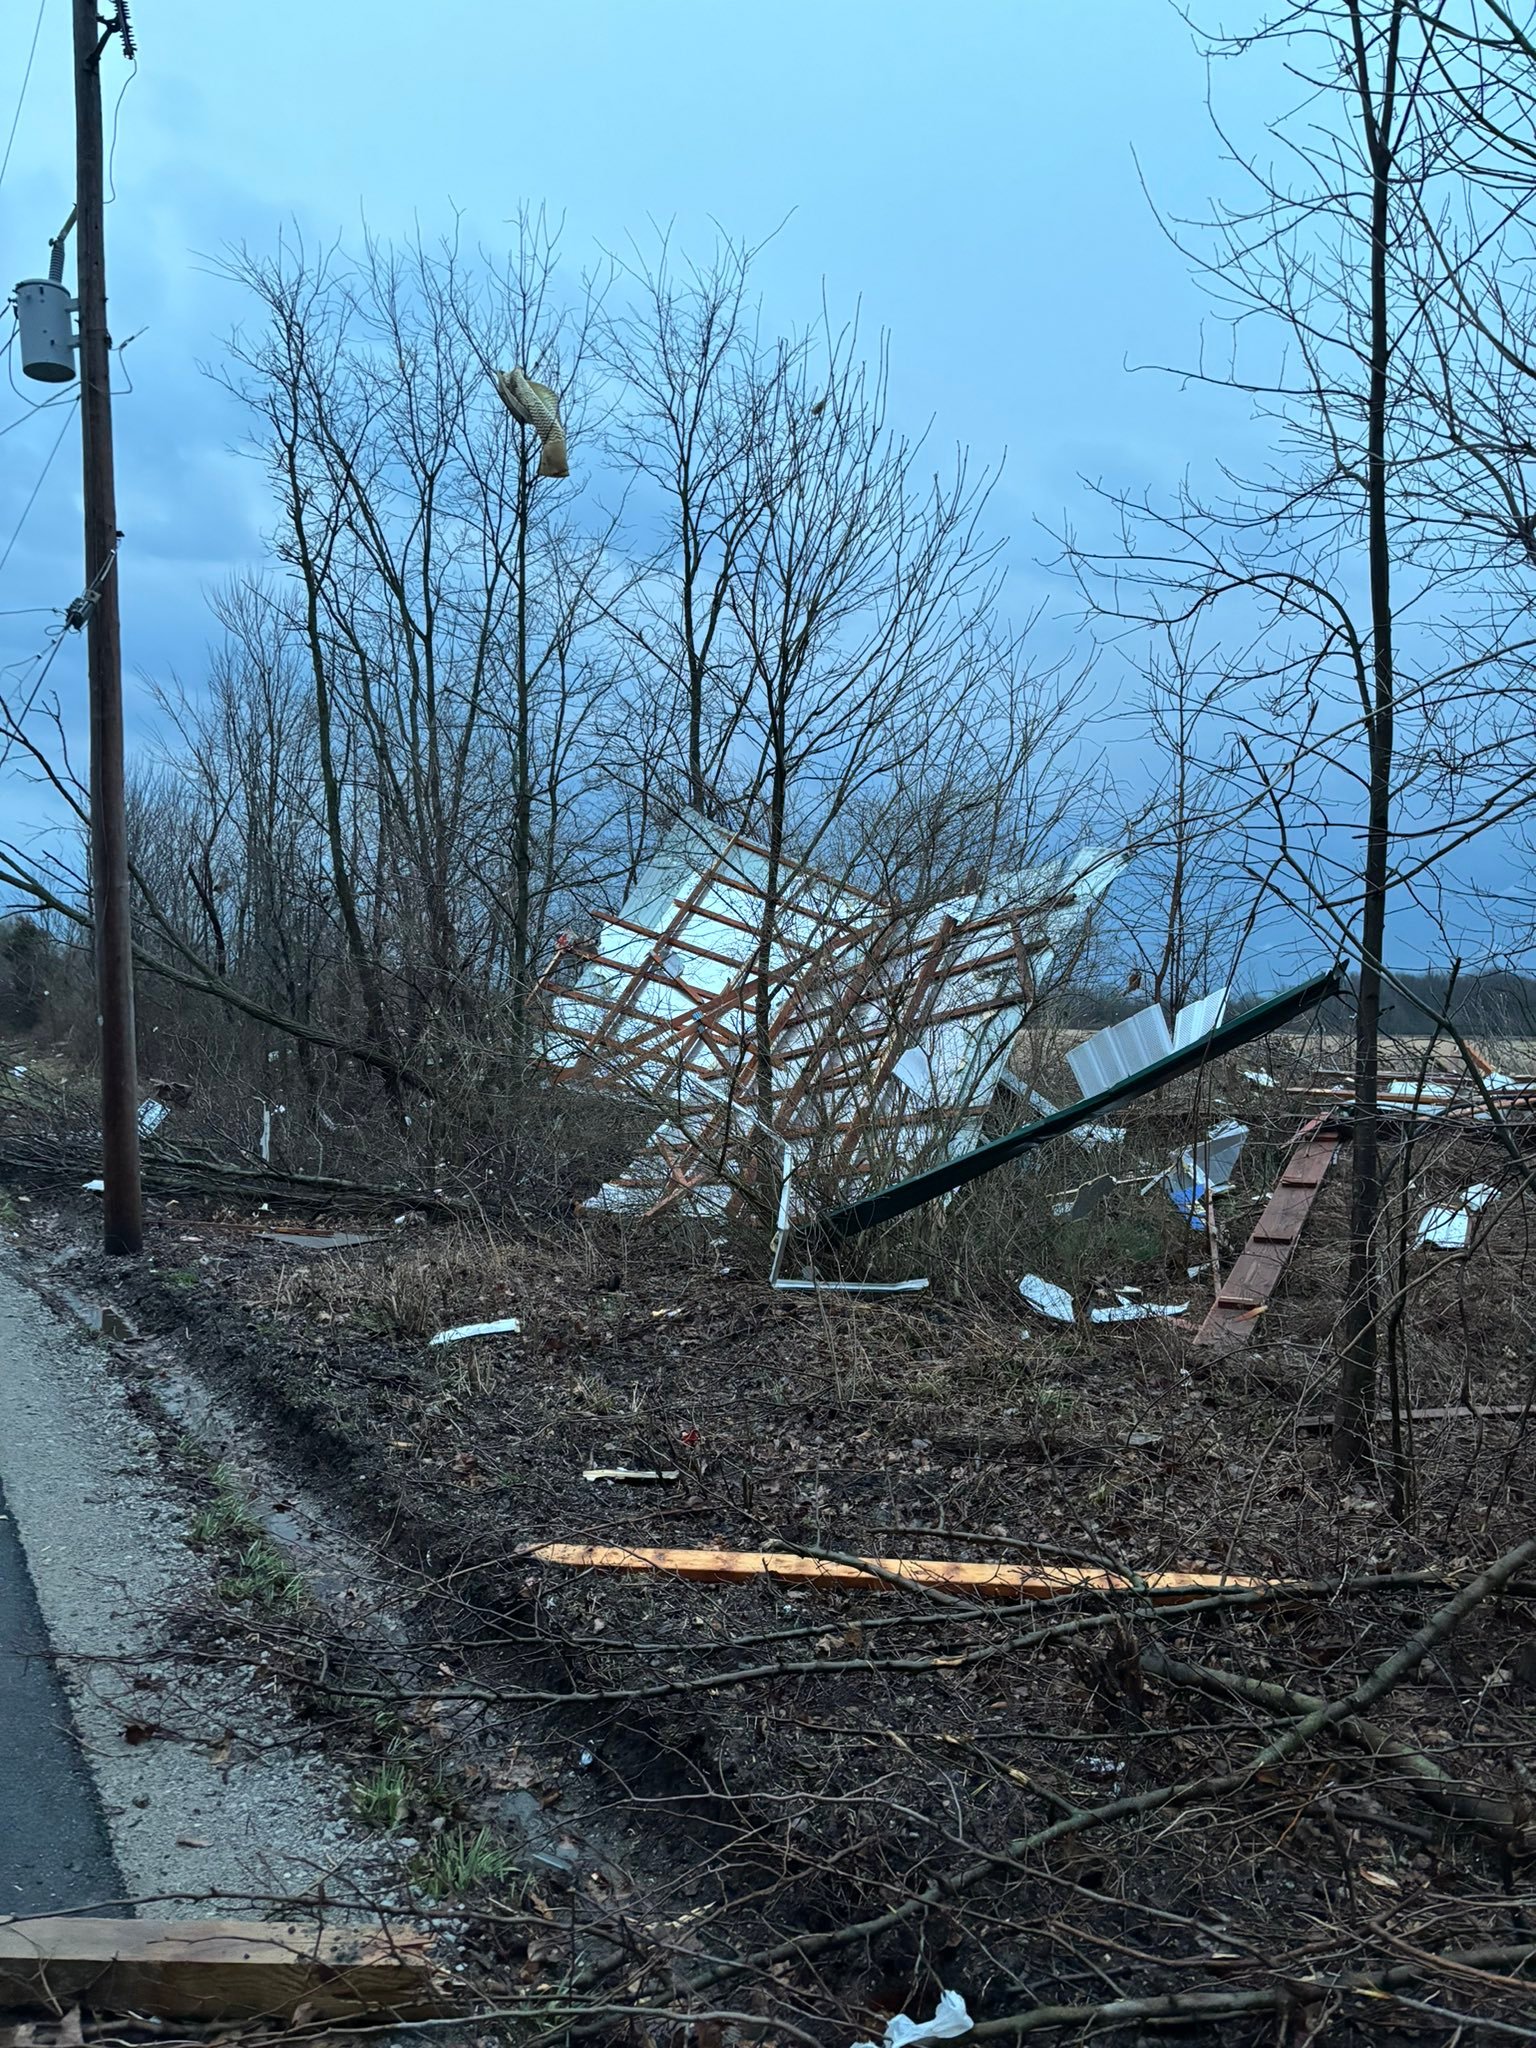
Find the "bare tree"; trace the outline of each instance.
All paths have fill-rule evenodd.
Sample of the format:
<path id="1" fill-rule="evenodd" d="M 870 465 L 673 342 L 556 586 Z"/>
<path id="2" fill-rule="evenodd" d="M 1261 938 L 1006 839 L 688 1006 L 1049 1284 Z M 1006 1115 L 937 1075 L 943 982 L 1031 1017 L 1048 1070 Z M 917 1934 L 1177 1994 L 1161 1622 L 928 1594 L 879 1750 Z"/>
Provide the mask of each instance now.
<path id="1" fill-rule="evenodd" d="M 1293 117 L 1276 125 L 1276 166 L 1231 151 L 1253 188 L 1251 204 L 1219 206 L 1200 234 L 1169 225 L 1234 330 L 1234 361 L 1196 375 L 1248 396 L 1276 434 L 1276 469 L 1214 497 L 1186 488 L 1166 509 L 1121 500 L 1127 551 L 1077 563 L 1103 609 L 1184 639 L 1240 749 L 1229 814 L 1245 819 L 1253 871 L 1279 880 L 1279 898 L 1357 963 L 1349 1281 L 1340 1334 L 1334 1457 L 1347 1467 L 1367 1457 L 1382 1316 L 1377 1237 L 1385 1190 L 1379 1107 L 1379 1054 L 1389 906 L 1442 879 L 1450 856 L 1524 800 L 1529 775 L 1505 776 L 1501 756 L 1529 738 L 1529 636 L 1468 526 L 1445 519 L 1463 476 L 1489 452 L 1485 425 L 1458 439 L 1472 415 L 1457 388 L 1488 388 L 1474 334 L 1444 269 L 1452 220 L 1477 220 L 1483 192 L 1466 151 L 1467 118 L 1446 78 L 1458 54 L 1442 36 L 1447 8 L 1394 0 L 1306 0 L 1252 35 L 1206 39 L 1213 55 L 1279 48 L 1304 97 Z"/>

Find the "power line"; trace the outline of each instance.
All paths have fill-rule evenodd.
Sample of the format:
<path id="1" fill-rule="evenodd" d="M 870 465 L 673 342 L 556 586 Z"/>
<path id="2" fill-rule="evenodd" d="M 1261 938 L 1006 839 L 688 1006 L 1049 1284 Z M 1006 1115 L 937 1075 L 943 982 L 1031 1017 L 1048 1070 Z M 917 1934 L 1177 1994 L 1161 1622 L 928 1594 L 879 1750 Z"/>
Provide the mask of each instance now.
<path id="1" fill-rule="evenodd" d="M 70 422 L 71 413 L 66 410 L 59 432 L 55 439 L 3 553 L 0 557 L 0 572 L 4 569 L 35 503 Z"/>
<path id="2" fill-rule="evenodd" d="M 28 57 L 8 138 L 4 158 L 0 162 L 0 184 L 2 184 L 8 167 L 31 75 L 47 0 L 40 0 Z"/>

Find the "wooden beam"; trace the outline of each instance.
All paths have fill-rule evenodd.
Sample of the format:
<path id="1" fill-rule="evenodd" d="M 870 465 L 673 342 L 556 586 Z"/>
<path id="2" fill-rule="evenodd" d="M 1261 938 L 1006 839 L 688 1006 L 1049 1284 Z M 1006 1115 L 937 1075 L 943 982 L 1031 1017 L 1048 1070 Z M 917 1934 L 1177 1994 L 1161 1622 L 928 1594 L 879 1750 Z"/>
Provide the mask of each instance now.
<path id="1" fill-rule="evenodd" d="M 186 1920 L 170 1921 L 50 1917 L 0 1922 L 0 2009 L 42 2010 L 56 2015 L 78 2004 L 91 2012 L 221 2021 L 291 2018 L 301 2006 L 320 2019 L 381 2015 L 421 2018 L 447 2009 L 440 1980 L 427 1957 L 427 1937 L 416 1933 L 285 1923 Z"/>
<path id="2" fill-rule="evenodd" d="M 1048 1600 L 1083 1591 L 1130 1590 L 1126 1576 L 1087 1567 L 889 1558 L 868 1559 L 871 1569 L 793 1553 L 715 1549 L 619 1548 L 554 1543 L 535 1547 L 530 1554 L 537 1562 L 573 1568 L 607 1570 L 626 1574 L 657 1573 L 696 1583 L 732 1583 L 767 1576 L 780 1581 L 855 1586 L 869 1591 L 890 1587 L 892 1580 L 930 1586 L 976 1598 L 1007 1600 Z M 1280 1582 L 1231 1574 L 1148 1572 L 1141 1578 L 1154 1597 L 1175 1597 L 1205 1591 L 1271 1586 Z"/>

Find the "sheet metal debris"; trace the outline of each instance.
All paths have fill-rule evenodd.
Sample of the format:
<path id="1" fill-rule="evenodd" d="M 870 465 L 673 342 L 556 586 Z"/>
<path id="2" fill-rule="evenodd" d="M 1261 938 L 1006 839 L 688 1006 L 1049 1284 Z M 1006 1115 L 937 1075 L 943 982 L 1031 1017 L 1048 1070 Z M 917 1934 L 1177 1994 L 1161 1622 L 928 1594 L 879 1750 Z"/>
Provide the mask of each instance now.
<path id="1" fill-rule="evenodd" d="M 1195 1231 L 1206 1230 L 1206 1207 L 1211 1198 L 1227 1190 L 1249 1134 L 1248 1126 L 1229 1119 L 1211 1130 L 1196 1146 L 1186 1149 L 1175 1163 L 1158 1178 L 1177 1211 L 1185 1217 Z"/>
<path id="2" fill-rule="evenodd" d="M 1150 1091 L 1294 1020 L 1344 989 L 1343 975 L 1338 968 L 1275 997 L 1220 1027 L 1207 1038 L 1174 1050 L 1172 1054 L 1109 1088 L 937 1166 L 924 1169 L 896 1183 L 827 1212 L 819 1221 L 822 1234 L 832 1240 L 844 1240 L 950 1192 L 1054 1139 L 1096 1121 L 1103 1112 Z"/>
<path id="3" fill-rule="evenodd" d="M 677 1483 L 682 1476 L 679 1470 L 671 1469 L 591 1468 L 582 1473 L 583 1480 L 588 1483 L 615 1483 L 634 1484 L 653 1483 L 666 1484 Z"/>
<path id="4" fill-rule="evenodd" d="M 1097 849 L 996 877 L 981 887 L 927 907 L 896 904 L 803 862 L 772 859 L 766 847 L 690 812 L 660 842 L 617 913 L 598 914 L 594 937 L 564 933 L 540 986 L 543 1062 L 575 1084 L 623 1092 L 658 1109 L 658 1124 L 644 1153 L 587 1206 L 651 1214 L 673 1204 L 701 1214 L 720 1214 L 755 1173 L 762 1132 L 758 1026 L 759 996 L 766 1007 L 772 1138 L 796 1146 L 818 1186 L 865 1187 L 919 1161 L 974 1146 L 977 1113 L 992 1100 L 1021 1020 L 1070 964 L 1098 899 L 1126 863 L 1123 855 Z"/>
<path id="5" fill-rule="evenodd" d="M 1129 1323 L 1143 1320 L 1176 1318 L 1187 1313 L 1191 1304 L 1187 1301 L 1176 1304 L 1156 1304 L 1128 1299 L 1124 1294 L 1114 1307 L 1090 1308 L 1090 1322 L 1097 1324 Z"/>
<path id="6" fill-rule="evenodd" d="M 1228 991 L 1224 987 L 1179 1009 L 1171 1030 L 1161 1003 L 1156 1003 L 1099 1031 L 1067 1052 L 1067 1062 L 1084 1096 L 1099 1092 L 1180 1050 L 1199 1044 L 1217 1028 L 1225 1009 Z"/>
<path id="7" fill-rule="evenodd" d="M 471 1339 L 509 1334 L 521 1334 L 521 1326 L 518 1317 L 508 1317 L 451 1327 L 437 1333 L 430 1338 L 428 1347 L 437 1347 Z"/>
<path id="8" fill-rule="evenodd" d="M 1429 1246 L 1451 1250 L 1466 1249 L 1475 1216 L 1497 1195 L 1497 1188 L 1488 1184 L 1474 1184 L 1465 1191 L 1455 1204 L 1433 1206 L 1420 1218 L 1415 1235 L 1415 1248 Z"/>
<path id="9" fill-rule="evenodd" d="M 1078 1221 L 1086 1219 L 1111 1195 L 1118 1184 L 1114 1176 L 1103 1173 L 1075 1189 L 1066 1191 L 1064 1197 L 1052 1204 L 1052 1214 L 1061 1220 Z"/>
<path id="10" fill-rule="evenodd" d="M 1026 1273 L 1019 1282 L 1019 1293 L 1029 1306 L 1053 1321 L 1070 1324 L 1075 1321 L 1075 1310 L 1071 1295 L 1067 1290 L 1036 1275 Z"/>

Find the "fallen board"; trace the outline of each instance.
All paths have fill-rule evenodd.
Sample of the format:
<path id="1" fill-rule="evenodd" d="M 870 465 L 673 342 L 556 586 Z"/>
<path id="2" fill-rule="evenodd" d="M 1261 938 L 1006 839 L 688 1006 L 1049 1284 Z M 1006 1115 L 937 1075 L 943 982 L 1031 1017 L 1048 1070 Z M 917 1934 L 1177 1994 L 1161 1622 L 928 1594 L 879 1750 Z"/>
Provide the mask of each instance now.
<path id="1" fill-rule="evenodd" d="M 60 2013 L 76 2005 L 98 2013 L 228 2021 L 292 2017 L 301 2006 L 319 2020 L 376 2015 L 423 2017 L 446 2010 L 437 1975 L 426 1956 L 426 1938 L 411 1931 L 392 1936 L 373 1929 L 227 1921 L 168 1921 L 45 1917 L 0 1923 L 0 2008 Z"/>
<path id="2" fill-rule="evenodd" d="M 1051 1567 L 1006 1563 L 876 1558 L 853 1564 L 789 1553 L 716 1549 L 618 1548 L 555 1543 L 535 1547 L 530 1554 L 536 1561 L 559 1566 L 629 1573 L 659 1573 L 698 1583 L 727 1583 L 768 1576 L 776 1580 L 857 1586 L 874 1591 L 899 1580 L 976 1598 L 1007 1600 L 1047 1600 L 1085 1591 L 1130 1590 L 1127 1576 L 1088 1567 Z M 1232 1574 L 1147 1572 L 1141 1582 L 1156 1598 L 1208 1591 L 1269 1587 L 1280 1582 Z"/>
<path id="3" fill-rule="evenodd" d="M 1336 1133 L 1325 1133 L 1302 1144 L 1293 1154 L 1240 1255 L 1228 1273 L 1192 1343 L 1197 1348 L 1231 1348 L 1246 1342 L 1290 1259 L 1327 1172 L 1337 1156 L 1341 1140 Z"/>

